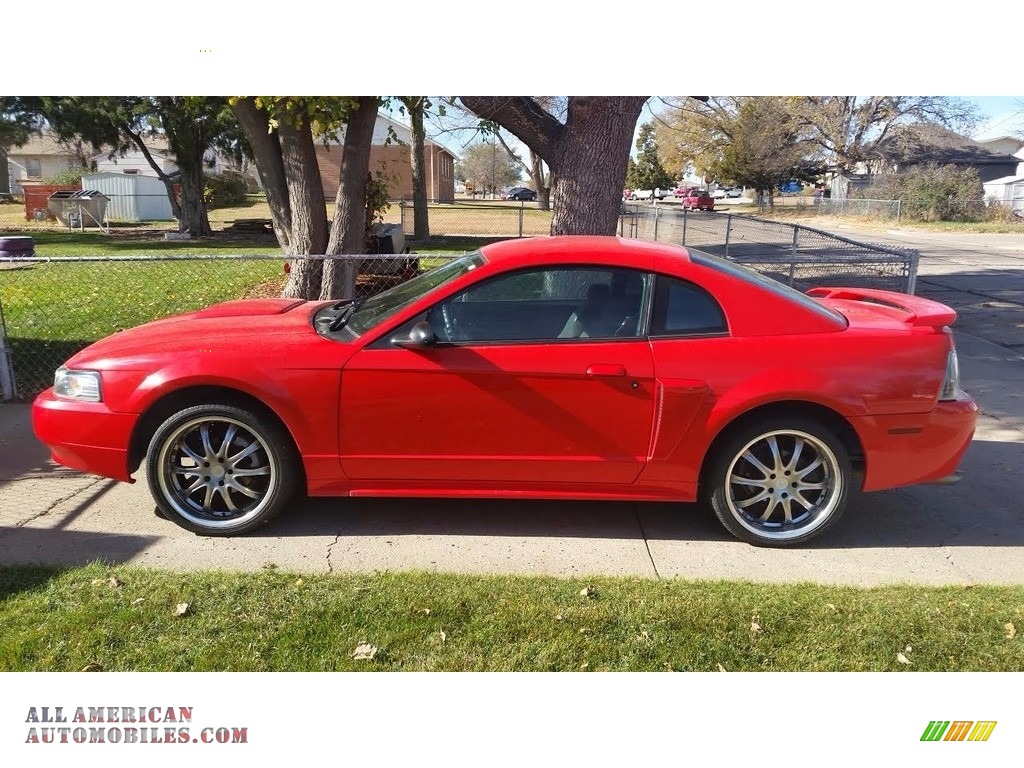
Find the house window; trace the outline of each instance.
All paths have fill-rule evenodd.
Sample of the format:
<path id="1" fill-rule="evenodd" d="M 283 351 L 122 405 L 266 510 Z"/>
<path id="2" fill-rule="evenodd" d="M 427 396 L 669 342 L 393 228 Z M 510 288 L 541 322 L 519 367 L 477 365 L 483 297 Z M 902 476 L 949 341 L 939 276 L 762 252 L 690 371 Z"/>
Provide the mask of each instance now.
<path id="1" fill-rule="evenodd" d="M 41 160 L 34 158 L 28 158 L 26 161 L 26 174 L 28 179 L 37 179 L 41 178 Z"/>

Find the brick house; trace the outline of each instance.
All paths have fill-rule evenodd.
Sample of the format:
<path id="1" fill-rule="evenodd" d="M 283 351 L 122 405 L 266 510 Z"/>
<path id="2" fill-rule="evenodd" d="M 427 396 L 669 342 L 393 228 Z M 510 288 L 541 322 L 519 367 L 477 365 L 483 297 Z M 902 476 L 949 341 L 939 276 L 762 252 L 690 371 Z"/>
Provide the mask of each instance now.
<path id="1" fill-rule="evenodd" d="M 370 170 L 373 174 L 381 167 L 390 179 L 389 190 L 391 199 L 404 198 L 411 201 L 413 193 L 411 159 L 411 133 L 408 127 L 379 113 L 374 129 L 370 155 Z M 454 202 L 454 173 L 455 155 L 441 145 L 427 138 L 424 149 L 425 172 L 428 199 L 440 202 Z M 316 144 L 316 153 L 325 196 L 330 202 L 335 199 L 339 185 L 342 145 L 334 141 L 325 146 L 320 140 Z M 389 127 L 398 140 L 388 143 Z"/>

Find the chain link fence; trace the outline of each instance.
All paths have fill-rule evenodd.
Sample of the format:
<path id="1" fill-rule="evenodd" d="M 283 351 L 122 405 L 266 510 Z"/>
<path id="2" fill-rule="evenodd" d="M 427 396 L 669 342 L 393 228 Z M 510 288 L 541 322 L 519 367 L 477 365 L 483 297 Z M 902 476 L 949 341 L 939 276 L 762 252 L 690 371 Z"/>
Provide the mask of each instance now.
<path id="1" fill-rule="evenodd" d="M 551 211 L 541 209 L 537 203 L 521 201 L 494 201 L 485 202 L 460 201 L 451 203 L 430 202 L 427 208 L 431 236 L 459 237 L 463 236 L 476 237 L 480 236 L 510 238 L 550 235 Z M 410 201 L 402 200 L 397 202 L 403 231 L 408 238 L 414 236 L 414 206 Z"/>
<path id="2" fill-rule="evenodd" d="M 919 254 L 913 250 L 863 243 L 809 227 L 765 220 L 740 214 L 681 211 L 654 206 L 624 206 L 620 222 L 620 236 L 688 246 L 749 266 L 770 277 L 802 290 L 822 285 L 878 288 L 913 293 L 915 288 Z"/>
<path id="3" fill-rule="evenodd" d="M 20 259 L 0 257 L 0 393 L 3 399 L 30 399 L 52 383 L 54 370 L 75 353 L 92 342 L 116 332 L 171 315 L 195 311 L 220 301 L 280 296 L 287 280 L 286 261 L 280 256 L 180 256 L 70 257 Z M 452 256 L 381 255 L 309 256 L 311 262 L 333 261 L 359 269 L 354 292 L 356 298 L 368 297 L 400 283 L 419 270 L 432 269 Z"/>

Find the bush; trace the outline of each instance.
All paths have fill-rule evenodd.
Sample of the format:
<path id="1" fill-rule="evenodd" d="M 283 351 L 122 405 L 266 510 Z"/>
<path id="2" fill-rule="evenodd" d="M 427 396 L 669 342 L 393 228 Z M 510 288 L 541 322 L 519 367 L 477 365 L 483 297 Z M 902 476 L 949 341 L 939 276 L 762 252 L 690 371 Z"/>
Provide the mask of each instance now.
<path id="1" fill-rule="evenodd" d="M 901 217 L 909 220 L 930 221 L 973 221 L 985 219 L 987 215 L 982 184 L 976 170 L 952 165 L 928 165 L 910 169 L 901 173 L 881 177 L 868 188 L 859 192 L 856 196 L 879 199 L 899 199 L 901 203 Z"/>
<path id="2" fill-rule="evenodd" d="M 94 173 L 89 168 L 81 167 L 69 169 L 53 176 L 46 178 L 43 183 L 47 185 L 62 186 L 80 186 L 83 175 Z"/>
<path id="3" fill-rule="evenodd" d="M 204 201 L 209 209 L 234 206 L 246 202 L 247 196 L 247 183 L 240 175 L 228 174 L 221 175 L 211 174 L 204 178 Z"/>

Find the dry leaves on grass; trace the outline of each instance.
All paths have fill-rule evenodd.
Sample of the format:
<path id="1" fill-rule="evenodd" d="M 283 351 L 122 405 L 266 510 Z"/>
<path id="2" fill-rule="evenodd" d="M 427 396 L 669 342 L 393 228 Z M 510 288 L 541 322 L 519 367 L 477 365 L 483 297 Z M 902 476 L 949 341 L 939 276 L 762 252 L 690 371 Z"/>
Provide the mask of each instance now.
<path id="1" fill-rule="evenodd" d="M 595 588 L 591 586 L 587 586 L 580 590 L 579 595 L 588 599 L 595 599 L 597 595 L 597 592 Z"/>
<path id="2" fill-rule="evenodd" d="M 123 582 L 116 577 L 110 577 L 105 579 L 101 578 L 92 580 L 92 585 L 96 586 L 105 584 L 113 588 L 119 588 L 122 586 Z"/>
<path id="3" fill-rule="evenodd" d="M 908 656 L 904 654 L 909 654 L 913 649 L 911 645 L 907 644 L 902 652 L 897 652 L 897 661 L 902 664 L 907 665 L 912 665 L 912 663 Z"/>
<path id="4" fill-rule="evenodd" d="M 1008 639 L 1013 639 L 1016 637 L 1017 631 L 1014 624 L 1012 622 L 1008 622 L 1004 624 L 1005 636 Z"/>
<path id="5" fill-rule="evenodd" d="M 368 643 L 360 643 L 355 649 L 350 655 L 353 660 L 373 660 L 378 651 L 378 648 Z"/>
<path id="6" fill-rule="evenodd" d="M 190 603 L 183 602 L 177 604 L 175 611 L 175 616 L 180 617 L 187 615 L 190 611 Z"/>

